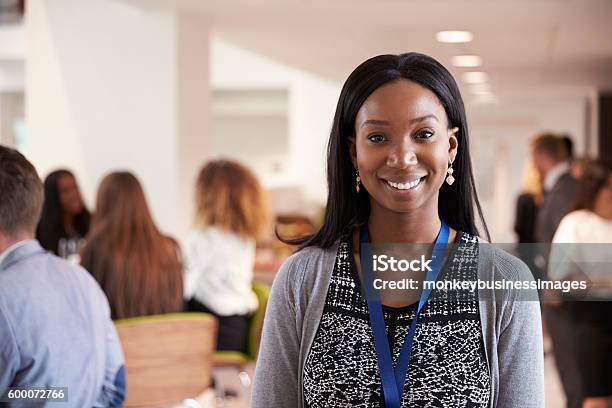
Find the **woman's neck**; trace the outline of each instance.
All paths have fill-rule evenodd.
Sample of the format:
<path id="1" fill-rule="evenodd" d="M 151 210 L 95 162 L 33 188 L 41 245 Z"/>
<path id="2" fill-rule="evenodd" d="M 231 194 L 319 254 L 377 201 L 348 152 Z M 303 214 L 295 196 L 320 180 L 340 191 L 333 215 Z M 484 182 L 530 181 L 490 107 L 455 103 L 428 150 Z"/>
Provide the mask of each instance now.
<path id="1" fill-rule="evenodd" d="M 612 220 L 612 209 L 610 208 L 610 204 L 601 199 L 603 198 L 601 197 L 599 195 L 595 201 L 593 208 L 593 212 L 601 218 L 608 221 Z"/>
<path id="2" fill-rule="evenodd" d="M 594 208 L 593 213 L 595 214 L 604 220 L 611 221 L 612 221 L 612 211 L 609 210 L 611 209 L 605 208 Z"/>
<path id="3" fill-rule="evenodd" d="M 434 242 L 441 227 L 441 221 L 437 211 L 437 207 L 430 208 L 424 207 L 408 213 L 399 213 L 380 208 L 373 205 L 368 222 L 369 233 L 371 242 L 376 243 L 429 243 Z"/>
<path id="4" fill-rule="evenodd" d="M 65 232 L 70 236 L 75 235 L 76 233 L 76 229 L 74 223 L 74 216 L 70 214 L 64 213 L 63 216 L 63 223 Z"/>

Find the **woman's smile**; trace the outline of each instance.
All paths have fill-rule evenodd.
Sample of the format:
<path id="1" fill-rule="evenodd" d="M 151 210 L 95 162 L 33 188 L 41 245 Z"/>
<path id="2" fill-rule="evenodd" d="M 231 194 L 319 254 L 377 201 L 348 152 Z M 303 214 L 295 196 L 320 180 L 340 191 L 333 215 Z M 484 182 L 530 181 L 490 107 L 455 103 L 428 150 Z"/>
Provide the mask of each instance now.
<path id="1" fill-rule="evenodd" d="M 399 179 L 380 179 L 394 194 L 399 194 L 403 196 L 407 196 L 416 193 L 424 182 L 426 177 L 427 176 L 418 177 L 414 177 L 409 178 Z"/>

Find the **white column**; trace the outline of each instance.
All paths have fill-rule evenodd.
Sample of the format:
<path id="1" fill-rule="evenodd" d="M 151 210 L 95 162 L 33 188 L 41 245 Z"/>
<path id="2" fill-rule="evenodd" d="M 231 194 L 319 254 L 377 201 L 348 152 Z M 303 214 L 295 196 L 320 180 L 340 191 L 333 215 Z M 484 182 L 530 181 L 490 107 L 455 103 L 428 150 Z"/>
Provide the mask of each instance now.
<path id="1" fill-rule="evenodd" d="M 0 143 L 13 147 L 17 145 L 15 130 L 16 122 L 18 118 L 23 118 L 24 112 L 24 97 L 22 92 L 0 92 Z"/>
<path id="2" fill-rule="evenodd" d="M 185 18 L 169 11 L 144 10 L 125 3 L 105 0 L 89 0 L 76 7 L 73 0 L 49 0 L 28 3 L 26 22 L 27 43 L 26 88 L 26 118 L 28 125 L 28 139 L 25 151 L 43 176 L 56 167 L 67 167 L 75 171 L 89 206 L 93 204 L 96 189 L 102 177 L 112 170 L 128 170 L 134 172 L 142 182 L 155 219 L 164 232 L 182 238 L 193 216 L 187 208 L 192 199 L 188 186 L 192 185 L 193 169 L 205 145 L 198 138 L 206 139 L 208 122 L 207 71 L 207 26 L 198 26 L 203 20 Z"/>
<path id="3" fill-rule="evenodd" d="M 185 238 L 192 223 L 194 212 L 194 188 L 197 175 L 201 167 L 210 153 L 210 116 L 209 63 L 209 25 L 205 15 L 193 14 L 179 14 L 177 18 L 177 123 L 177 192 L 180 199 L 177 203 L 177 211 L 179 215 L 179 222 L 176 227 L 177 234 L 181 239 Z"/>
<path id="4" fill-rule="evenodd" d="M 290 91 L 290 138 L 289 142 L 291 170 L 299 184 L 304 190 L 306 199 L 317 204 L 324 204 L 327 198 L 326 177 L 327 155 L 327 146 L 337 102 L 341 88 L 339 84 L 331 82 L 319 77 L 301 71 L 296 73 Z"/>

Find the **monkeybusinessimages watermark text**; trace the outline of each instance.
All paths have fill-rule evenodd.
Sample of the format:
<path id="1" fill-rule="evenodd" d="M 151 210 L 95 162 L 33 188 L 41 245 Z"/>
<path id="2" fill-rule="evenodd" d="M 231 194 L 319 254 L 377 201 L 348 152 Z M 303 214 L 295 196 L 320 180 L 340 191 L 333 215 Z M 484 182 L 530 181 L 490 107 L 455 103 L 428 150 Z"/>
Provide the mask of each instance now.
<path id="1" fill-rule="evenodd" d="M 422 285 L 422 290 L 455 291 L 502 290 L 535 290 L 539 291 L 546 290 L 560 291 L 566 293 L 588 289 L 588 282 L 583 280 L 552 281 L 543 279 L 525 280 L 504 279 L 488 280 L 477 279 L 473 280 L 453 279 L 438 279 L 433 281 L 410 278 L 390 278 L 375 277 L 372 282 L 373 288 L 379 290 L 420 290 Z M 432 270 L 431 265 L 432 259 L 428 259 L 423 255 L 416 259 L 398 259 L 392 256 L 384 255 L 372 255 L 372 269 L 375 273 L 386 272 L 428 272 Z"/>

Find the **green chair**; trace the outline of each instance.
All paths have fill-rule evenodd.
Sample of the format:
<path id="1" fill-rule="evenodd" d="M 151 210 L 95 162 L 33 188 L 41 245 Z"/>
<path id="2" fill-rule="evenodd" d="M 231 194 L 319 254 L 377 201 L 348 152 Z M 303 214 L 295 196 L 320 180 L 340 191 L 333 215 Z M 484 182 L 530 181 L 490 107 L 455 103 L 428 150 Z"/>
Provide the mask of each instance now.
<path id="1" fill-rule="evenodd" d="M 247 363 L 256 361 L 259 350 L 264 318 L 268 300 L 270 293 L 270 288 L 266 285 L 254 281 L 252 288 L 258 300 L 258 307 L 255 312 L 251 317 L 248 324 L 247 353 L 232 351 L 217 351 L 214 356 L 214 365 L 218 367 L 229 366 L 241 366 Z"/>

